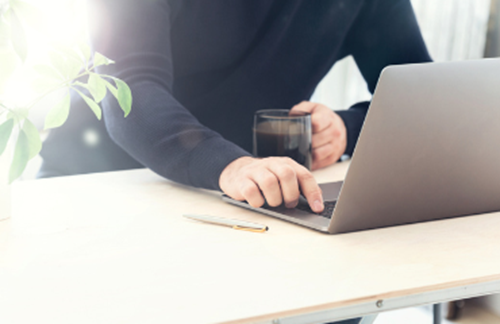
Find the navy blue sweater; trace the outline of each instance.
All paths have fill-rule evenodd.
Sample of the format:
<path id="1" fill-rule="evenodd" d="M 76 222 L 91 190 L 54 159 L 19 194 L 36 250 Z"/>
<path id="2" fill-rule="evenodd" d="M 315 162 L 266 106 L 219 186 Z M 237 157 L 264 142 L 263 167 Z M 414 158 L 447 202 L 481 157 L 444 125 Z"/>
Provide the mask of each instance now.
<path id="1" fill-rule="evenodd" d="M 319 82 L 337 61 L 349 55 L 353 56 L 372 93 L 381 70 L 388 65 L 430 61 L 409 0 L 178 0 L 95 0 L 90 14 L 100 18 L 100 29 L 94 36 L 94 45 L 96 50 L 115 60 L 116 64 L 101 71 L 123 78 L 130 85 L 133 95 L 133 107 L 130 116 L 125 119 L 114 99 L 106 99 L 104 106 L 106 125 L 112 139 L 139 162 L 166 178 L 196 187 L 219 189 L 218 180 L 221 172 L 231 161 L 249 154 L 251 147 L 251 129 L 254 111 L 265 108 L 289 108 L 303 100 L 308 100 Z M 348 136 L 346 155 L 352 153 L 368 108 L 368 103 L 359 103 L 347 110 L 338 112 L 347 126 Z"/>

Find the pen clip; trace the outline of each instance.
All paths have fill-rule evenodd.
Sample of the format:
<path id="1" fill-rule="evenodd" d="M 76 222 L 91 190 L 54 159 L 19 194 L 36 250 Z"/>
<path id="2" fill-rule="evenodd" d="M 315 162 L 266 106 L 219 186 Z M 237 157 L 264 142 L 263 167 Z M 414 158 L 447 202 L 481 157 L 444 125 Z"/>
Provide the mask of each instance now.
<path id="1" fill-rule="evenodd" d="M 262 233 L 267 231 L 267 227 L 266 227 L 259 229 L 254 229 L 246 227 L 243 227 L 236 225 L 231 228 L 238 230 L 246 231 L 258 233 Z"/>

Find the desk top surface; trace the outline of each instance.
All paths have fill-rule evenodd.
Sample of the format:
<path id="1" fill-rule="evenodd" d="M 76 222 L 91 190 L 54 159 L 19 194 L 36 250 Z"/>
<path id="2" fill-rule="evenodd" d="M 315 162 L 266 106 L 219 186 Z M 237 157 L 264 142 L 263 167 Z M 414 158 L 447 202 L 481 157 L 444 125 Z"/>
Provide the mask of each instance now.
<path id="1" fill-rule="evenodd" d="M 476 283 L 500 280 L 500 214 L 496 213 L 338 235 L 327 235 L 224 203 L 219 193 L 193 189 L 172 183 L 146 170 L 127 171 L 23 182 L 14 186 L 14 216 L 0 225 L 0 323 L 178 323 L 249 322 L 285 316 Z M 247 220 L 268 225 L 270 230 L 263 234 L 233 230 L 225 227 L 196 222 L 182 217 L 183 213 L 207 214 Z M 348 165 L 343 163 L 314 173 L 319 182 L 339 180 L 343 178 Z"/>

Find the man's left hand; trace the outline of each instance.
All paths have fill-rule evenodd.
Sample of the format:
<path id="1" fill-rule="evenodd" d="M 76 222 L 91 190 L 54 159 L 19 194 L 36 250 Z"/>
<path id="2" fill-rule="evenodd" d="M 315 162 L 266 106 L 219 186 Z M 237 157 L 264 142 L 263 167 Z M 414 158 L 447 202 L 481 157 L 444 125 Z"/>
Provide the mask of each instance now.
<path id="1" fill-rule="evenodd" d="M 311 114 L 312 132 L 312 150 L 313 160 L 312 169 L 315 170 L 332 164 L 339 160 L 345 151 L 347 143 L 347 132 L 343 121 L 340 116 L 326 106 L 318 103 L 304 101 L 292 107 L 292 111 L 303 111 Z"/>

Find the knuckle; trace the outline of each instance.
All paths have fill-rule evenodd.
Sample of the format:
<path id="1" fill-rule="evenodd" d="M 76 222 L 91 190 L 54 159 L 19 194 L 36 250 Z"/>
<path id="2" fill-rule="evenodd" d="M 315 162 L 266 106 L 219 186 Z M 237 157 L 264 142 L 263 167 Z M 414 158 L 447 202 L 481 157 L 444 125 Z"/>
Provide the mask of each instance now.
<path id="1" fill-rule="evenodd" d="M 261 164 L 259 166 L 263 168 L 267 167 L 270 164 L 278 158 L 276 157 L 270 156 L 272 157 L 266 157 L 261 160 Z"/>
<path id="2" fill-rule="evenodd" d="M 275 176 L 271 175 L 266 175 L 264 176 L 263 176 L 260 182 L 263 187 L 268 188 L 272 187 L 273 186 L 277 183 L 277 180 Z"/>
<path id="3" fill-rule="evenodd" d="M 338 128 L 332 128 L 332 135 L 334 138 L 338 138 L 342 137 L 342 133 L 340 129 Z"/>
<path id="4" fill-rule="evenodd" d="M 258 189 L 256 186 L 252 185 L 244 185 L 241 190 L 242 195 L 247 199 L 253 197 L 258 193 Z"/>
<path id="5" fill-rule="evenodd" d="M 301 178 L 302 180 L 304 175 L 308 175 L 312 178 L 314 179 L 314 178 L 308 169 L 304 166 L 300 164 L 296 163 L 295 168 L 294 167 L 297 177 Z"/>
<path id="6" fill-rule="evenodd" d="M 251 178 L 252 172 L 253 171 L 249 168 L 248 168 L 244 170 L 243 169 L 241 174 L 243 179 L 247 179 Z"/>
<path id="7" fill-rule="evenodd" d="M 292 168 L 287 166 L 288 167 L 283 167 L 283 168 L 279 170 L 278 174 L 279 178 L 285 181 L 293 180 L 296 176 L 296 175 L 293 169 Z"/>
<path id="8" fill-rule="evenodd" d="M 255 167 L 256 167 L 256 163 L 258 163 L 259 162 L 254 162 L 254 163 L 247 165 L 241 168 L 240 171 L 242 177 L 249 178 L 254 171 Z"/>
<path id="9" fill-rule="evenodd" d="M 312 174 L 305 169 L 306 173 L 305 171 L 304 173 L 300 175 L 300 178 L 304 181 L 313 181 L 315 180 Z"/>
<path id="10" fill-rule="evenodd" d="M 331 155 L 328 159 L 328 162 L 331 163 L 335 162 L 336 161 L 340 158 L 340 154 L 335 154 Z"/>
<path id="11" fill-rule="evenodd" d="M 296 161 L 289 157 L 280 157 L 280 160 L 289 165 L 292 164 L 297 164 Z"/>

